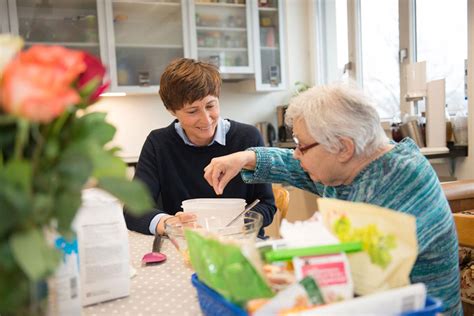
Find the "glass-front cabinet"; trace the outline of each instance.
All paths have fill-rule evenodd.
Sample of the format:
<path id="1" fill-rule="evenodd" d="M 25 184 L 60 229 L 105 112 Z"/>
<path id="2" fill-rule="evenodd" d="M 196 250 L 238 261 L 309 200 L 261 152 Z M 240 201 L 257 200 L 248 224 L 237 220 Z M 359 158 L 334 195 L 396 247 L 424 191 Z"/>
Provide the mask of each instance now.
<path id="1" fill-rule="evenodd" d="M 284 52 L 284 40 L 282 32 L 284 28 L 283 11 L 283 0 L 252 0 L 253 6 L 254 31 L 255 55 L 255 71 L 256 89 L 260 91 L 271 90 L 280 90 L 286 88 L 286 68 L 283 62 L 285 59 Z"/>
<path id="2" fill-rule="evenodd" d="M 0 33 L 9 33 L 10 31 L 9 22 L 8 9 L 7 0 L 0 0 Z"/>
<path id="3" fill-rule="evenodd" d="M 105 30 L 103 24 L 99 23 L 103 8 L 101 1 L 89 0 L 8 0 L 8 7 L 10 27 L 10 31 L 14 34 L 20 35 L 25 40 L 25 49 L 34 44 L 53 45 L 61 45 L 70 48 L 84 50 L 89 52 L 104 60 L 106 54 L 101 49 L 105 43 Z"/>
<path id="4" fill-rule="evenodd" d="M 250 5 L 247 0 L 194 0 L 190 9 L 192 57 L 204 61 L 210 62 L 216 64 L 219 68 L 224 78 L 230 74 L 250 74 L 254 72 L 253 64 L 252 35 Z"/>
<path id="5" fill-rule="evenodd" d="M 108 48 L 110 64 L 115 66 L 110 67 L 112 86 L 111 90 L 117 92 L 139 93 L 148 92 L 157 93 L 160 77 L 166 66 L 173 59 L 189 55 L 188 48 L 187 18 L 186 7 L 182 5 L 181 0 L 142 0 L 138 1 L 132 0 L 106 0 L 106 16 L 108 35 Z"/>
<path id="6" fill-rule="evenodd" d="M 286 82 L 282 30 L 284 26 L 282 0 L 0 0 L 0 32 L 10 32 L 24 37 L 26 49 L 34 44 L 59 45 L 75 49 L 85 50 L 99 57 L 108 68 L 111 82 L 111 92 L 140 93 L 157 93 L 161 74 L 168 63 L 175 58 L 189 57 L 217 64 L 224 79 L 247 79 L 255 77 L 257 91 L 286 89 Z"/>

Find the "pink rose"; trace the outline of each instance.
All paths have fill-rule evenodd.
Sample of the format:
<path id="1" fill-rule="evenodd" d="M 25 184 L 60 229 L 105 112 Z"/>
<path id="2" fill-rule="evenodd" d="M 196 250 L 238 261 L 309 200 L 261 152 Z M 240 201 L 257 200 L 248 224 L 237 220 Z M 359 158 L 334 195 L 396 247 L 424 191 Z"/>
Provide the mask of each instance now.
<path id="1" fill-rule="evenodd" d="M 91 93 L 88 97 L 88 104 L 91 104 L 98 100 L 100 94 L 104 92 L 109 86 L 110 82 L 102 84 L 103 80 L 106 70 L 104 66 L 101 62 L 97 57 L 86 52 L 84 52 L 84 61 L 86 65 L 86 70 L 80 75 L 78 83 L 78 87 L 81 91 L 86 88 L 89 83 L 94 85 L 93 89 Z"/>
<path id="2" fill-rule="evenodd" d="M 15 59 L 6 66 L 3 76 L 1 100 L 0 104 L 7 113 L 26 118 L 32 121 L 46 123 L 61 115 L 66 108 L 79 102 L 80 97 L 77 91 L 72 87 L 72 83 L 86 70 L 83 52 L 70 50 L 59 46 L 45 46 L 37 45 L 24 52 L 20 53 Z"/>

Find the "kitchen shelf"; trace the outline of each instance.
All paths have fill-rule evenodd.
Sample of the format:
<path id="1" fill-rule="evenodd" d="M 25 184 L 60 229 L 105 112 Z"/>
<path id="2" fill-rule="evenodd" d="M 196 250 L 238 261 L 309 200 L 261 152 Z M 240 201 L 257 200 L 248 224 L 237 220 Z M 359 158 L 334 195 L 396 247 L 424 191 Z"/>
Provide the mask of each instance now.
<path id="1" fill-rule="evenodd" d="M 283 13 L 284 8 L 283 4 L 284 0 L 269 0 L 265 1 L 260 0 L 251 2 L 254 6 L 253 15 L 254 27 L 253 32 L 255 59 L 255 78 L 256 86 L 258 91 L 270 91 L 285 90 L 287 86 L 287 79 L 286 68 L 284 64 L 285 56 L 285 39 L 282 31 L 285 25 L 285 17 Z"/>
<path id="2" fill-rule="evenodd" d="M 160 2 L 136 1 L 118 0 L 113 0 L 113 3 L 133 4 L 146 5 L 168 6 L 174 6 L 178 7 L 182 4 L 181 3 L 171 2 Z"/>
<path id="3" fill-rule="evenodd" d="M 156 44 L 135 44 L 129 43 L 131 44 L 116 44 L 116 47 L 119 48 L 148 48 L 152 49 L 153 48 L 172 49 L 183 49 L 183 46 L 181 45 L 176 45 Z"/>
<path id="4" fill-rule="evenodd" d="M 291 142 L 277 142 L 275 146 L 281 148 L 291 149 L 295 149 L 296 148 L 296 144 L 297 143 L 289 141 Z"/>
<path id="5" fill-rule="evenodd" d="M 260 49 L 263 50 L 279 50 L 279 47 L 275 47 L 261 46 Z"/>
<path id="6" fill-rule="evenodd" d="M 55 5 L 54 8 L 63 8 L 77 10 L 90 9 L 95 10 L 96 6 L 96 0 L 83 0 L 79 1 L 55 1 Z M 36 10 L 41 9 L 50 8 L 43 5 L 42 1 L 34 0 L 17 0 L 17 7 L 26 8 L 31 8 Z M 45 1 L 46 4 L 50 1 Z"/>
<path id="7" fill-rule="evenodd" d="M 171 1 L 157 0 L 100 0 L 105 2 L 104 8 L 106 27 L 110 35 L 107 44 L 107 53 L 110 64 L 111 92 L 124 92 L 128 94 L 156 93 L 163 72 L 167 64 L 174 59 L 187 56 L 188 46 L 185 30 L 186 20 L 188 15 L 186 7 L 188 0 L 175 0 Z"/>
<path id="8" fill-rule="evenodd" d="M 258 7 L 259 11 L 275 12 L 277 12 L 277 8 L 271 7 L 260 7 L 259 8 Z"/>
<path id="9" fill-rule="evenodd" d="M 241 4 L 223 3 L 208 3 L 196 2 L 195 4 L 196 6 L 205 7 L 219 7 L 236 8 L 245 8 L 245 4 Z"/>
<path id="10" fill-rule="evenodd" d="M 455 145 L 451 142 L 448 142 L 447 146 L 449 150 L 448 152 L 442 153 L 429 154 L 425 154 L 425 157 L 428 159 L 449 158 L 466 157 L 468 156 L 468 146 L 464 145 Z"/>
<path id="11" fill-rule="evenodd" d="M 241 48 L 233 48 L 215 47 L 198 47 L 198 50 L 201 51 L 220 51 L 237 52 L 246 52 L 247 50 L 248 49 L 243 47 Z"/>
<path id="12" fill-rule="evenodd" d="M 461 158 L 463 157 L 467 157 L 468 155 L 468 146 L 466 145 L 456 145 L 452 142 L 448 142 L 447 145 L 449 152 L 436 154 L 427 154 L 424 156 L 428 159 L 441 159 L 445 158 L 449 159 L 450 176 L 454 176 L 455 175 L 456 167 L 456 163 L 455 159 L 459 157 Z"/>
<path id="13" fill-rule="evenodd" d="M 99 47 L 99 43 L 91 42 L 63 42 L 37 41 L 34 42 L 28 41 L 24 44 L 28 46 L 31 45 L 57 45 L 61 46 L 78 47 Z"/>
<path id="14" fill-rule="evenodd" d="M 245 28 L 234 27 L 230 27 L 204 26 L 197 26 L 196 29 L 198 31 L 222 31 L 229 32 L 227 31 L 240 32 L 245 32 L 248 30 Z"/>

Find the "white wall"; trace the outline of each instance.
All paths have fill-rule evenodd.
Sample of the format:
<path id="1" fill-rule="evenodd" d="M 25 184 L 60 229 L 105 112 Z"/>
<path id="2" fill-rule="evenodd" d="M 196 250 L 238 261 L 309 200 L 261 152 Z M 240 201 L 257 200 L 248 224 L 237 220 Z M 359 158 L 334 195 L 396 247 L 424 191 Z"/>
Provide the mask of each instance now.
<path id="1" fill-rule="evenodd" d="M 276 125 L 276 106 L 288 103 L 292 93 L 293 86 L 296 81 L 310 82 L 311 74 L 309 46 L 309 35 L 308 10 L 309 0 L 286 0 L 286 22 L 287 28 L 284 33 L 286 39 L 288 71 L 288 90 L 276 92 L 255 92 L 255 82 L 251 80 L 236 82 L 224 82 L 220 96 L 221 112 L 223 117 L 250 124 L 254 124 L 261 121 L 269 121 Z M 106 111 L 108 120 L 118 128 L 114 143 L 122 148 L 122 157 L 137 157 L 146 137 L 151 130 L 166 126 L 174 119 L 165 109 L 158 95 L 151 95 L 116 97 L 105 97 L 94 106 L 94 110 Z"/>

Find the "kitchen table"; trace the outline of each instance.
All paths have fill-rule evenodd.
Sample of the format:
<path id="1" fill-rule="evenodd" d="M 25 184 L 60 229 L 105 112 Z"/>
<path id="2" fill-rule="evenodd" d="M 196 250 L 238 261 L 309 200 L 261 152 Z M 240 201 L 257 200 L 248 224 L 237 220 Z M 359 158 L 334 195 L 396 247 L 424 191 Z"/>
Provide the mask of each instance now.
<path id="1" fill-rule="evenodd" d="M 154 237 L 133 232 L 129 232 L 129 240 L 131 265 L 136 269 L 137 273 L 131 280 L 131 285 L 130 296 L 123 298 L 101 303 L 83 308 L 83 315 L 91 316 L 98 315 L 145 315 L 149 316 L 154 315 L 201 315 L 199 304 L 197 300 L 196 292 L 190 281 L 193 270 L 185 265 L 182 257 L 168 239 L 164 239 L 161 252 L 167 255 L 167 260 L 157 265 L 147 266 L 141 266 L 141 260 L 142 256 L 151 250 Z"/>

